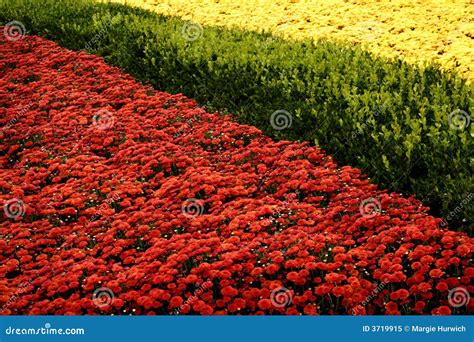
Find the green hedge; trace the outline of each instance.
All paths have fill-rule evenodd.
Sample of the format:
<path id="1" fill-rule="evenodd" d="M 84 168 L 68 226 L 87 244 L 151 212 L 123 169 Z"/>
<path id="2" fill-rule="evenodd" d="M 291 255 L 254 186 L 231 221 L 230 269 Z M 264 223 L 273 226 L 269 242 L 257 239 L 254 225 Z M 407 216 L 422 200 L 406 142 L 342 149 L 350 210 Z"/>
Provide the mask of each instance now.
<path id="1" fill-rule="evenodd" d="M 473 124 L 457 131 L 449 126 L 448 117 L 454 110 L 456 115 L 468 115 L 473 109 L 473 87 L 454 74 L 442 72 L 432 64 L 420 69 L 400 61 L 377 58 L 357 47 L 324 41 L 289 42 L 264 34 L 205 27 L 201 37 L 193 41 L 186 39 L 183 30 L 184 21 L 117 4 L 100 4 L 87 0 L 0 0 L 0 20 L 4 23 L 14 20 L 22 22 L 29 33 L 43 36 L 71 49 L 86 49 L 123 68 L 140 80 L 147 81 L 161 91 L 181 92 L 214 109 L 237 114 L 240 121 L 257 126 L 267 134 L 279 139 L 308 140 L 320 145 L 339 162 L 359 167 L 381 186 L 407 194 L 414 194 L 432 207 L 433 214 L 448 217 L 452 229 L 471 229 L 474 210 L 474 201 L 466 200 L 474 192 L 473 169 Z M 282 130 L 273 129 L 269 119 L 276 110 L 285 110 L 293 117 L 291 126 Z"/>

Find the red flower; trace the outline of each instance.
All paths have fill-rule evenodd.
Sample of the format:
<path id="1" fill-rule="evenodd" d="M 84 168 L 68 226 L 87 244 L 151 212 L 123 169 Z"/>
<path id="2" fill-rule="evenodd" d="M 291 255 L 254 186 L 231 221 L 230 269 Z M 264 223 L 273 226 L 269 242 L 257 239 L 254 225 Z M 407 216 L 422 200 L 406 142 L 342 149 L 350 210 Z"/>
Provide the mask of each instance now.
<path id="1" fill-rule="evenodd" d="M 450 315 L 451 313 L 451 309 L 447 306 L 441 306 L 432 310 L 432 314 L 435 315 Z"/>
<path id="2" fill-rule="evenodd" d="M 299 274 L 296 272 L 289 272 L 286 277 L 289 280 L 294 282 L 298 282 L 300 278 Z"/>
<path id="3" fill-rule="evenodd" d="M 238 295 L 238 290 L 230 286 L 227 286 L 221 290 L 221 293 L 225 296 L 234 297 Z"/>
<path id="4" fill-rule="evenodd" d="M 460 256 L 467 256 L 471 253 L 471 249 L 467 246 L 463 244 L 463 245 L 458 246 L 456 249 L 456 254 Z"/>
<path id="5" fill-rule="evenodd" d="M 320 296 L 323 296 L 327 294 L 331 291 L 331 287 L 326 284 L 324 284 L 315 288 L 315 293 Z"/>
<path id="6" fill-rule="evenodd" d="M 267 310 L 271 308 L 272 306 L 271 301 L 268 299 L 262 299 L 258 301 L 258 307 L 262 310 Z"/>
<path id="7" fill-rule="evenodd" d="M 244 299 L 240 298 L 236 298 L 234 301 L 235 306 L 239 309 L 244 309 L 246 306 L 246 301 Z"/>
<path id="8" fill-rule="evenodd" d="M 311 304 L 308 304 L 304 307 L 303 312 L 307 315 L 315 315 L 317 314 L 317 310 L 316 306 L 315 306 Z"/>
<path id="9" fill-rule="evenodd" d="M 391 293 L 390 298 L 393 300 L 401 299 L 403 300 L 409 297 L 409 293 L 410 292 L 405 289 L 400 289 Z"/>
<path id="10" fill-rule="evenodd" d="M 427 304 L 423 301 L 417 301 L 415 304 L 415 311 L 419 313 L 421 313 L 425 307 L 426 305 Z"/>
<path id="11" fill-rule="evenodd" d="M 443 274 L 444 273 L 440 270 L 438 269 L 434 269 L 430 271 L 429 274 L 432 278 L 440 278 Z"/>
<path id="12" fill-rule="evenodd" d="M 449 288 L 448 284 L 444 281 L 441 282 L 436 285 L 436 289 L 439 291 L 444 292 L 448 290 Z"/>
<path id="13" fill-rule="evenodd" d="M 275 264 L 271 264 L 266 267 L 266 272 L 271 275 L 272 275 L 278 272 L 279 268 L 279 266 Z"/>
<path id="14" fill-rule="evenodd" d="M 398 305 L 396 303 L 392 302 L 388 302 L 386 305 L 387 313 L 392 314 L 393 314 L 398 311 Z"/>
<path id="15" fill-rule="evenodd" d="M 326 275 L 325 278 L 326 281 L 332 283 L 338 283 L 344 280 L 345 277 L 342 275 L 335 273 L 330 273 Z"/>
<path id="16" fill-rule="evenodd" d="M 203 305 L 200 309 L 199 311 L 201 315 L 209 315 L 213 314 L 214 311 L 212 307 L 208 305 Z"/>
<path id="17" fill-rule="evenodd" d="M 183 300 L 182 298 L 178 296 L 174 296 L 170 301 L 170 307 L 172 307 L 172 308 L 181 306 L 183 304 Z"/>
<path id="18" fill-rule="evenodd" d="M 474 278 L 474 267 L 467 267 L 464 272 L 465 276 L 472 278 Z"/>
<path id="19" fill-rule="evenodd" d="M 344 289 L 345 288 L 341 286 L 337 286 L 332 289 L 332 293 L 337 297 L 339 297 L 343 295 L 345 293 Z"/>
<path id="20" fill-rule="evenodd" d="M 421 292 L 427 292 L 431 290 L 432 288 L 432 287 L 429 283 L 423 282 L 425 283 L 420 283 L 418 286 L 418 290 Z"/>

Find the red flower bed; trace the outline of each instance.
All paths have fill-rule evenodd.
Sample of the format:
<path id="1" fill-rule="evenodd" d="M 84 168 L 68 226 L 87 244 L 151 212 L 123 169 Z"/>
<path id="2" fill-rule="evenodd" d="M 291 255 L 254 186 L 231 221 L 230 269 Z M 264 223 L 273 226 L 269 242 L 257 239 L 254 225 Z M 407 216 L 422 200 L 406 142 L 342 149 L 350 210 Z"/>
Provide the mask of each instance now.
<path id="1" fill-rule="evenodd" d="M 36 36 L 12 42 L 0 37 L 0 203 L 5 209 L 0 222 L 0 306 L 2 314 L 421 314 L 444 314 L 473 312 L 472 253 L 474 238 L 438 227 L 441 220 L 428 215 L 419 201 L 377 189 L 355 168 L 338 166 L 318 148 L 299 143 L 271 141 L 256 128 L 235 123 L 232 118 L 211 114 L 186 97 L 157 92 L 107 64 L 99 57 L 67 50 Z M 368 213 L 362 202 L 372 206 Z"/>

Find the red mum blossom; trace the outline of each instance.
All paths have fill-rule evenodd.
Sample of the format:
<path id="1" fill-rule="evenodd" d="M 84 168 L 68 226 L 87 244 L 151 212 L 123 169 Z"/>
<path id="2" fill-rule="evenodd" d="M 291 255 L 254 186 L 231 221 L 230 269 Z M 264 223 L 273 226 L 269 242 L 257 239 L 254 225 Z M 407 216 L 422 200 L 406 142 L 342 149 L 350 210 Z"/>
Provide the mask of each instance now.
<path id="1" fill-rule="evenodd" d="M 272 306 L 272 304 L 270 300 L 268 299 L 262 299 L 258 301 L 258 307 L 262 310 L 267 310 L 271 308 Z"/>
<path id="2" fill-rule="evenodd" d="M 275 264 L 271 264 L 266 267 L 266 272 L 271 275 L 277 273 L 279 269 L 279 266 Z"/>
<path id="3" fill-rule="evenodd" d="M 345 291 L 344 287 L 340 286 L 337 286 L 332 289 L 332 293 L 337 297 L 338 297 L 342 296 L 345 292 Z"/>
<path id="4" fill-rule="evenodd" d="M 344 278 L 344 276 L 339 275 L 341 274 L 333 273 L 329 273 L 325 278 L 326 281 L 332 283 L 336 283 L 341 282 Z"/>
<path id="5" fill-rule="evenodd" d="M 211 306 L 207 305 L 203 305 L 200 309 L 199 311 L 201 315 L 212 315 L 214 311 L 214 310 Z"/>
<path id="6" fill-rule="evenodd" d="M 423 312 L 424 307 L 425 309 L 426 303 L 427 302 L 421 301 L 417 301 L 415 304 L 415 311 L 419 313 Z"/>
<path id="7" fill-rule="evenodd" d="M 418 286 L 418 290 L 421 292 L 427 292 L 431 290 L 432 288 L 431 284 L 424 282 L 425 283 L 420 283 Z"/>
<path id="8" fill-rule="evenodd" d="M 447 306 L 441 306 L 432 310 L 432 314 L 435 315 L 450 315 L 451 313 L 451 309 Z"/>
<path id="9" fill-rule="evenodd" d="M 183 304 L 183 300 L 182 298 L 178 296 L 173 296 L 175 297 L 171 298 L 170 303 L 170 307 L 178 307 L 182 305 Z"/>
<path id="10" fill-rule="evenodd" d="M 246 301 L 244 299 L 240 298 L 236 298 L 234 301 L 234 303 L 238 309 L 242 309 L 246 308 Z"/>
<path id="11" fill-rule="evenodd" d="M 429 272 L 430 277 L 435 278 L 440 278 L 443 274 L 444 273 L 440 270 L 438 269 L 434 269 Z"/>
<path id="12" fill-rule="evenodd" d="M 396 291 L 392 293 L 391 292 L 390 298 L 393 300 L 400 299 L 404 300 L 404 299 L 408 298 L 410 292 L 405 289 L 400 289 Z"/>
<path id="13" fill-rule="evenodd" d="M 221 293 L 226 296 L 233 297 L 238 295 L 238 290 L 230 286 L 227 286 L 221 290 Z"/>
<path id="14" fill-rule="evenodd" d="M 289 272 L 286 277 L 289 280 L 294 282 L 298 282 L 300 278 L 299 274 L 296 272 Z"/>
<path id="15" fill-rule="evenodd" d="M 315 315 L 317 314 L 317 310 L 316 306 L 315 306 L 311 304 L 307 304 L 304 308 L 304 313 L 307 315 Z"/>
<path id="16" fill-rule="evenodd" d="M 470 254 L 471 252 L 470 248 L 466 245 L 463 244 L 463 245 L 458 246 L 456 249 L 456 254 L 460 256 L 466 256 Z"/>
<path id="17" fill-rule="evenodd" d="M 390 302 L 386 304 L 387 313 L 390 314 L 396 314 L 394 313 L 398 312 L 398 305 L 394 302 Z"/>

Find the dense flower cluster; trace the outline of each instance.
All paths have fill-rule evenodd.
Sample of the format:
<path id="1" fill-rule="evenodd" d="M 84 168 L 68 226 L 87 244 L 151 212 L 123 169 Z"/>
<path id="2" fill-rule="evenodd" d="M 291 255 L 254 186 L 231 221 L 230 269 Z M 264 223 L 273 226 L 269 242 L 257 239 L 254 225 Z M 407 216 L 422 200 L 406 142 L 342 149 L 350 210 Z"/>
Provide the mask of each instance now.
<path id="1" fill-rule="evenodd" d="M 188 20 L 194 20 L 204 25 L 213 26 L 237 27 L 255 31 L 268 31 L 283 37 L 293 39 L 318 39 L 323 38 L 363 44 L 371 53 L 390 58 L 400 58 L 412 64 L 422 65 L 433 60 L 446 69 L 455 69 L 470 82 L 474 77 L 474 59 L 472 38 L 474 34 L 474 25 L 468 18 L 472 17 L 472 2 L 466 1 L 438 0 L 397 0 L 393 1 L 365 0 L 325 0 L 311 1 L 283 0 L 279 1 L 267 0 L 254 1 L 250 0 L 233 1 L 225 0 L 204 2 L 199 0 L 128 0 L 127 4 L 148 9 L 162 14 L 181 17 Z M 124 0 L 112 0 L 122 4 Z"/>
<path id="2" fill-rule="evenodd" d="M 171 314 L 177 310 L 182 314 L 443 314 L 472 312 L 473 300 L 453 308 L 448 299 L 451 289 L 462 288 L 468 295 L 473 293 L 472 237 L 438 227 L 441 220 L 428 215 L 418 200 L 379 190 L 354 168 L 338 166 L 319 149 L 306 144 L 272 141 L 255 128 L 236 123 L 231 117 L 208 113 L 187 97 L 157 92 L 90 54 L 69 51 L 41 38 L 29 36 L 17 41 L 0 40 L 0 202 L 4 208 L 0 222 L 0 306 L 3 314 Z M 361 203 L 369 198 L 380 205 L 367 216 L 361 209 Z"/>

